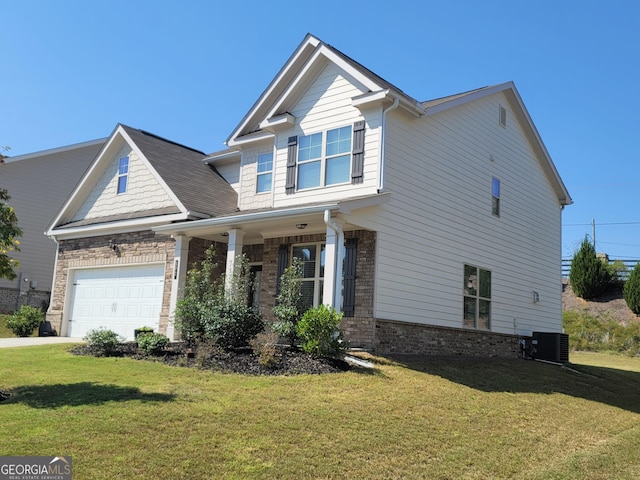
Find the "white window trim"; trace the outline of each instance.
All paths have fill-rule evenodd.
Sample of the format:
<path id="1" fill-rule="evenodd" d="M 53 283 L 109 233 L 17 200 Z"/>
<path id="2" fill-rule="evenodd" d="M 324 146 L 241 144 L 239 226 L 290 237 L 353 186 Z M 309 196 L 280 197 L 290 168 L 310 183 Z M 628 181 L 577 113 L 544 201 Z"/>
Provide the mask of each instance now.
<path id="1" fill-rule="evenodd" d="M 324 283 L 324 276 L 320 276 L 321 266 L 321 262 L 323 247 L 325 247 L 325 242 L 303 242 L 305 243 L 294 244 L 291 246 L 289 259 L 290 265 L 293 261 L 295 248 L 302 247 L 315 246 L 316 248 L 315 268 L 314 277 L 304 278 L 300 279 L 300 281 L 309 283 L 313 282 L 314 286 L 313 295 L 313 302 L 312 306 L 316 307 L 322 304 L 322 301 L 320 285 Z"/>
<path id="2" fill-rule="evenodd" d="M 315 132 L 299 136 L 297 142 L 298 155 L 296 169 L 296 191 L 308 191 L 314 189 L 330 187 L 341 185 L 346 185 L 351 183 L 351 178 L 350 174 L 352 169 L 353 155 L 353 150 L 352 146 L 353 138 L 353 125 L 344 125 L 339 127 L 327 129 L 319 132 Z M 329 131 L 338 130 L 345 127 L 349 127 L 351 131 L 350 134 L 350 145 L 348 151 L 328 156 L 326 153 L 327 139 L 327 134 Z M 349 155 L 349 166 L 348 170 L 349 174 L 344 182 L 334 183 L 326 185 L 326 168 L 327 160 Z M 320 157 L 316 157 L 312 159 L 305 160 L 301 160 L 299 155 L 301 138 L 312 136 L 319 133 L 322 133 L 321 148 L 321 152 Z M 299 172 L 299 166 L 313 163 L 320 162 L 320 171 L 319 175 L 320 184 L 316 186 L 303 188 L 299 188 L 300 181 Z"/>
<path id="3" fill-rule="evenodd" d="M 268 152 L 257 155 L 256 160 L 256 181 L 255 194 L 259 195 L 271 193 L 273 189 L 273 173 L 274 167 L 273 169 L 274 156 L 273 152 Z M 266 155 L 271 155 L 271 169 L 267 171 L 261 172 L 258 171 L 260 157 L 268 156 Z M 271 174 L 271 181 L 268 190 L 258 191 L 259 177 L 267 174 Z"/>
<path id="4" fill-rule="evenodd" d="M 118 170 L 116 186 L 117 195 L 122 195 L 128 192 L 129 183 L 128 178 L 130 170 L 130 158 L 127 154 L 127 156 L 123 156 L 118 158 Z M 123 174 L 120 173 L 120 164 L 121 160 L 127 158 L 127 172 Z M 125 179 L 125 186 L 124 191 L 120 192 L 119 190 L 120 186 L 120 179 L 124 177 Z"/>

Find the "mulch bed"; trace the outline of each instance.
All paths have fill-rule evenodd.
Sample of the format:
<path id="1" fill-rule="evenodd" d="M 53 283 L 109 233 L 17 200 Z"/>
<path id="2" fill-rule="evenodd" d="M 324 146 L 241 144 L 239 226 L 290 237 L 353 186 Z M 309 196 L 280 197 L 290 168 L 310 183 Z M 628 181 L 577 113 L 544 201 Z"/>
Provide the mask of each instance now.
<path id="1" fill-rule="evenodd" d="M 343 360 L 326 358 L 315 358 L 299 350 L 284 346 L 277 348 L 274 364 L 270 366 L 261 365 L 257 357 L 250 348 L 228 351 L 209 345 L 203 345 L 190 348 L 183 342 L 173 343 L 160 355 L 150 355 L 138 349 L 135 342 L 128 342 L 120 345 L 117 351 L 113 352 L 110 356 L 126 357 L 140 360 L 161 362 L 173 366 L 205 369 L 225 373 L 236 373 L 248 375 L 289 375 L 338 373 L 350 370 L 351 366 Z M 71 348 L 71 353 L 78 355 L 96 355 L 87 345 L 79 345 Z"/>

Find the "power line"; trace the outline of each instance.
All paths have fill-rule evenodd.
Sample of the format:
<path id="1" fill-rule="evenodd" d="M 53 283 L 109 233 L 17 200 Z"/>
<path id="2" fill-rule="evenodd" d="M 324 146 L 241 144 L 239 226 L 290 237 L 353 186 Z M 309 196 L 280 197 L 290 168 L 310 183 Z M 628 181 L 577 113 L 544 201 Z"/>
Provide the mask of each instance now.
<path id="1" fill-rule="evenodd" d="M 597 226 L 624 225 L 640 225 L 640 221 L 635 221 L 633 222 L 611 222 L 597 223 Z M 566 227 L 573 226 L 592 226 L 592 223 L 583 223 L 579 224 L 564 224 L 561 226 L 568 226 Z"/>

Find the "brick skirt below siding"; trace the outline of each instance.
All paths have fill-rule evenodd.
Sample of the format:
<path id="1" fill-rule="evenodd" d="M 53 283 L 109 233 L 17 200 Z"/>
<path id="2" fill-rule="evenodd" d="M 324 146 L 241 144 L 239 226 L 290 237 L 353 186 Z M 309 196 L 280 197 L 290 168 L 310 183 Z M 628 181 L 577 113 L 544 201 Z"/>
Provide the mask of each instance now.
<path id="1" fill-rule="evenodd" d="M 375 319 L 375 332 L 374 351 L 379 354 L 413 354 L 449 356 L 453 355 L 491 357 L 508 357 L 517 358 L 519 351 L 519 336 L 490 332 L 442 327 L 420 324 Z"/>

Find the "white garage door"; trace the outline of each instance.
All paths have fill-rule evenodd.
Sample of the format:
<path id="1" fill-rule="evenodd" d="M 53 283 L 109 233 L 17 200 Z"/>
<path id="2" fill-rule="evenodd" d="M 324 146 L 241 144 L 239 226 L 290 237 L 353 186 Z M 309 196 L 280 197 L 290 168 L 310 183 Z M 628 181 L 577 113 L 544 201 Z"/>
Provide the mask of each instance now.
<path id="1" fill-rule="evenodd" d="M 164 280 L 164 265 L 151 265 L 153 266 L 120 267 L 80 270 L 75 272 L 71 307 L 69 321 L 68 336 L 82 338 L 90 330 L 102 327 L 112 330 L 129 340 L 134 338 L 134 329 L 144 326 L 151 326 L 157 332 L 162 303 Z"/>

